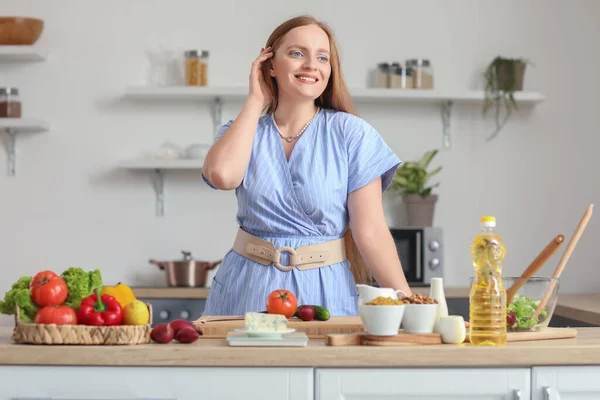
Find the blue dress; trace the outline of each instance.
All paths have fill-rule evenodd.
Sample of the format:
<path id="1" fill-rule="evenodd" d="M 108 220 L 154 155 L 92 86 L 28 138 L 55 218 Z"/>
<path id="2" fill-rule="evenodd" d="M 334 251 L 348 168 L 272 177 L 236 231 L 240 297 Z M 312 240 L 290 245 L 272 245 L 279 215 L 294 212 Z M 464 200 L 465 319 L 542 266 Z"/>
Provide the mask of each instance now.
<path id="1" fill-rule="evenodd" d="M 288 246 L 293 248 L 343 238 L 349 219 L 347 205 L 348 194 L 381 177 L 384 192 L 389 186 L 400 161 L 373 127 L 361 118 L 344 112 L 321 109 L 295 144 L 288 163 L 279 134 L 269 114 L 259 119 L 248 168 L 241 184 L 235 191 L 238 203 L 237 222 L 243 230 L 274 243 L 275 247 Z M 332 316 L 357 315 L 357 293 L 349 261 L 315 269 L 302 271 L 296 269 L 286 272 L 279 271 L 273 264 L 265 266 L 242 256 L 230 249 L 224 257 L 213 280 L 203 315 L 242 315 L 250 311 L 260 312 L 266 310 L 266 299 L 271 292 L 278 289 L 286 289 L 295 293 L 299 304 L 321 305 L 327 308 Z M 215 140 L 219 139 L 234 121 L 230 121 L 219 130 Z M 282 251 L 280 264 L 289 265 L 289 254 Z M 203 174 L 204 182 L 214 188 Z"/>

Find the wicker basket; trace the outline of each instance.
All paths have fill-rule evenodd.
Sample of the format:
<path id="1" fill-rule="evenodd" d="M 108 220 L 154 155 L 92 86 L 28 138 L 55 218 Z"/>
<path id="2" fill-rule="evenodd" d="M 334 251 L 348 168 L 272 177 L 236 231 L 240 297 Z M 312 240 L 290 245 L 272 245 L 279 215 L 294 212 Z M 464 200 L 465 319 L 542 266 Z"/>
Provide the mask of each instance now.
<path id="1" fill-rule="evenodd" d="M 151 342 L 152 306 L 146 302 L 149 312 L 149 324 L 143 325 L 94 326 L 80 325 L 66 325 L 46 324 L 24 323 L 20 320 L 20 311 L 18 306 L 15 317 L 16 324 L 13 332 L 12 338 L 15 343 L 31 344 L 66 345 L 126 345 L 145 344 Z"/>

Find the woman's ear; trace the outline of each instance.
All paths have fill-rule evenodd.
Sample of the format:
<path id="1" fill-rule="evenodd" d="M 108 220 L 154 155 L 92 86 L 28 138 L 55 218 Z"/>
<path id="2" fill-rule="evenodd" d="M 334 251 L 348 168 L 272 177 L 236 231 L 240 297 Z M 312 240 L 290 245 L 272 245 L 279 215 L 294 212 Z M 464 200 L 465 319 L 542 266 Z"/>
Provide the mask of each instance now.
<path id="1" fill-rule="evenodd" d="M 271 60 L 269 60 L 269 73 L 271 77 L 275 77 L 274 70 L 273 64 Z"/>

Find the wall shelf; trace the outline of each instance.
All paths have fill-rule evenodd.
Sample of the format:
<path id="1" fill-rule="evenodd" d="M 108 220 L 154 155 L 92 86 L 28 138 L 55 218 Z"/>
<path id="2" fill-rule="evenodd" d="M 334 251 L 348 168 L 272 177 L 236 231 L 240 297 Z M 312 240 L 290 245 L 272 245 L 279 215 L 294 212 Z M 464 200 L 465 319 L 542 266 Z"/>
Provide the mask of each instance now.
<path id="1" fill-rule="evenodd" d="M 11 118 L 0 118 L 0 130 L 5 132 L 8 138 L 8 146 L 7 150 L 8 156 L 8 176 L 16 176 L 16 138 L 17 134 L 30 133 L 40 133 L 49 130 L 49 126 L 45 121 L 31 119 Z"/>
<path id="2" fill-rule="evenodd" d="M 201 170 L 203 165 L 204 160 L 200 159 L 176 159 L 172 160 L 160 159 L 140 159 L 136 160 L 126 160 L 119 163 L 119 168 L 128 170 L 147 171 L 154 171 L 154 186 L 156 198 L 156 212 L 157 216 L 164 216 L 165 195 L 164 186 L 164 170 Z"/>
<path id="3" fill-rule="evenodd" d="M 47 60 L 48 55 L 47 53 L 36 48 L 32 46 L 10 46 L 4 45 L 0 47 L 0 61 L 5 62 L 39 62 Z"/>
<path id="4" fill-rule="evenodd" d="M 435 89 L 431 90 L 415 90 L 372 88 L 351 88 L 350 93 L 354 101 L 358 104 L 384 104 L 404 103 L 427 104 L 440 107 L 442 123 L 442 130 L 443 148 L 451 148 L 451 115 L 452 107 L 456 104 L 482 104 L 485 99 L 485 93 L 481 91 L 460 91 L 452 92 Z M 243 101 L 248 94 L 248 86 L 199 87 L 195 86 L 130 86 L 125 89 L 124 97 L 134 101 L 205 101 L 212 102 L 213 133 L 215 136 L 222 123 L 222 101 Z M 202 169 L 202 163 L 197 160 L 175 160 L 171 161 L 149 160 L 121 162 L 121 168 L 141 170 L 154 170 L 156 179 L 157 213 L 160 216 L 164 215 L 164 202 L 163 171 L 169 169 Z M 534 105 L 542 102 L 546 99 L 543 94 L 535 92 L 517 92 L 515 98 L 519 105 Z"/>
<path id="5" fill-rule="evenodd" d="M 441 110 L 443 146 L 448 149 L 451 145 L 450 134 L 451 111 L 454 104 L 461 103 L 483 103 L 485 96 L 484 91 L 462 91 L 452 92 L 440 90 L 416 90 L 373 88 L 350 88 L 350 93 L 356 103 L 400 103 L 404 102 L 439 105 Z M 125 89 L 125 97 L 137 101 L 161 101 L 188 100 L 213 101 L 213 129 L 215 134 L 222 125 L 221 114 L 223 100 L 232 100 L 237 101 L 242 100 L 248 95 L 248 87 L 241 86 L 208 87 L 186 86 L 132 86 Z M 543 94 L 536 92 L 519 92 L 515 94 L 515 98 L 519 105 L 527 104 L 533 105 L 543 102 L 545 98 Z"/>

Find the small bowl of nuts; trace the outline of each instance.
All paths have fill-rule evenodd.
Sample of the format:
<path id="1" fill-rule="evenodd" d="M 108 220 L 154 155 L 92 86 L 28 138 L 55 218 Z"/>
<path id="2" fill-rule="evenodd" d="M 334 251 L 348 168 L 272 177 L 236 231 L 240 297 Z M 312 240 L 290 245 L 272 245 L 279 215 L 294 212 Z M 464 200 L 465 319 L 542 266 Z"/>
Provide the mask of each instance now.
<path id="1" fill-rule="evenodd" d="M 406 307 L 402 321 L 402 326 L 405 333 L 431 333 L 433 332 L 438 310 L 438 301 L 428 296 L 424 296 L 418 293 L 416 293 L 411 296 L 399 296 L 399 299 Z"/>

